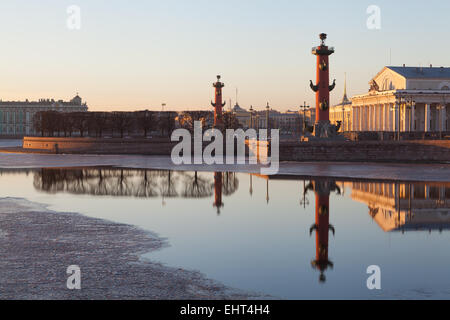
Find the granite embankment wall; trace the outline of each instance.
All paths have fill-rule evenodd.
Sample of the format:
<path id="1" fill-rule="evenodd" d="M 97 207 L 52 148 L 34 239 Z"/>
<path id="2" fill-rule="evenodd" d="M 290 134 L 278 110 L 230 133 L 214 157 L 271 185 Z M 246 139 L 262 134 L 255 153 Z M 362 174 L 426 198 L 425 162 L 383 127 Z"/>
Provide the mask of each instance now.
<path id="1" fill-rule="evenodd" d="M 325 142 L 280 142 L 280 161 L 344 161 L 367 162 L 450 162 L 450 140 L 410 140 L 406 141 L 373 141 Z M 173 148 L 177 143 L 164 138 L 144 139 L 105 139 L 83 138 L 53 138 L 25 137 L 23 141 L 23 151 L 34 152 L 68 153 L 107 154 L 130 154 L 153 155 L 170 155 Z M 247 150 L 258 149 L 263 153 L 268 148 L 265 143 L 254 148 L 247 144 Z M 210 143 L 205 142 L 204 146 Z"/>
<path id="2" fill-rule="evenodd" d="M 353 142 L 316 142 L 294 143 L 286 143 L 280 145 L 280 161 L 344 161 L 367 162 L 450 162 L 450 140 L 420 140 L 418 141 L 375 141 Z"/>
<path id="3" fill-rule="evenodd" d="M 55 153 L 77 153 L 100 154 L 131 154 L 154 155 L 170 155 L 172 148 L 177 144 L 165 138 L 141 139 L 106 139 L 84 138 L 53 138 L 31 137 L 25 137 L 23 140 L 23 149 L 30 151 L 41 151 Z"/>

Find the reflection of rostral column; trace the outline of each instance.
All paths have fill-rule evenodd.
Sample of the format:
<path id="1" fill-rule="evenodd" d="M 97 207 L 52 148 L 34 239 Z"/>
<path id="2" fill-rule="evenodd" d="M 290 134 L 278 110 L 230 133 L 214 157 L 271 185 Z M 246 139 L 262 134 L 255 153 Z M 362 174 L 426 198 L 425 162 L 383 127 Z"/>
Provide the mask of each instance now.
<path id="1" fill-rule="evenodd" d="M 334 48 L 326 46 L 325 42 L 327 35 L 323 33 L 320 35 L 321 45 L 312 49 L 312 54 L 317 56 L 317 83 L 315 86 L 311 80 L 311 88 L 316 94 L 316 115 L 315 136 L 323 137 L 327 138 L 330 124 L 329 117 L 330 97 L 330 93 L 335 87 L 335 80 L 331 86 L 329 84 L 329 56 L 334 53 Z"/>
<path id="2" fill-rule="evenodd" d="M 329 239 L 329 232 L 330 230 L 335 233 L 334 227 L 329 222 L 329 216 L 330 212 L 329 199 L 331 190 L 336 188 L 335 182 L 323 181 L 316 181 L 308 186 L 308 189 L 314 190 L 316 199 L 315 218 L 315 223 L 310 230 L 310 235 L 316 230 L 316 259 L 311 263 L 314 268 L 320 270 L 320 282 L 326 282 L 325 272 L 329 267 L 333 268 L 333 264 L 329 259 L 328 255 Z"/>
<path id="3" fill-rule="evenodd" d="M 221 77 L 219 74 L 217 77 L 217 82 L 212 84 L 215 89 L 215 102 L 211 102 L 211 103 L 214 108 L 214 128 L 221 129 L 223 129 L 224 123 L 223 125 L 223 121 L 222 110 L 226 103 L 221 101 L 223 101 L 222 96 L 222 88 L 226 85 L 220 81 Z"/>
<path id="4" fill-rule="evenodd" d="M 214 177 L 214 183 L 215 197 L 215 201 L 213 205 L 213 206 L 217 208 L 217 213 L 220 214 L 220 209 L 225 206 L 224 205 L 222 201 L 222 191 L 223 177 L 222 172 L 215 172 Z"/>

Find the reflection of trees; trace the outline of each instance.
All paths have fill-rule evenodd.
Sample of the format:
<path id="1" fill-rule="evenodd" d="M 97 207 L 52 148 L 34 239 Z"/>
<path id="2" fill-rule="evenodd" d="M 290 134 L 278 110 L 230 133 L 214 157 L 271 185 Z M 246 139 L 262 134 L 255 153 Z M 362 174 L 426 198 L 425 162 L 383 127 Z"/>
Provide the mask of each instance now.
<path id="1" fill-rule="evenodd" d="M 50 193 L 66 192 L 74 194 L 85 194 L 97 196 L 124 196 L 145 198 L 161 196 L 168 198 L 178 197 L 191 198 L 203 198 L 212 196 L 214 188 L 213 179 L 209 177 L 209 174 L 199 174 L 195 172 L 181 172 L 157 170 L 152 170 L 116 168 L 87 168 L 83 169 L 43 169 L 34 171 L 34 187 L 38 190 Z M 224 176 L 223 191 L 225 195 L 231 195 L 237 190 L 239 183 L 235 175 L 227 172 Z"/>
<path id="2" fill-rule="evenodd" d="M 171 171 L 162 171 L 161 170 L 160 175 L 161 178 L 158 186 L 159 186 L 160 195 L 164 197 L 172 198 L 178 196 L 178 193 L 176 189 L 176 184 L 179 180 L 179 177 L 176 175 Z"/>
<path id="3" fill-rule="evenodd" d="M 87 194 L 99 196 L 123 196 L 146 197 L 152 197 L 157 196 L 156 187 L 156 181 L 154 181 L 154 173 L 148 170 L 109 169 L 90 168 L 92 169 L 42 169 L 36 172 L 34 178 L 34 186 L 36 189 L 51 193 L 63 192 L 67 192 L 75 194 Z"/>
<path id="4" fill-rule="evenodd" d="M 184 177 L 185 186 L 183 189 L 182 196 L 185 198 L 203 198 L 212 196 L 213 192 L 213 189 L 210 181 L 203 177 L 199 177 L 197 170 L 193 175 L 187 173 Z"/>
<path id="5" fill-rule="evenodd" d="M 224 174 L 223 183 L 223 194 L 226 196 L 228 196 L 236 192 L 239 186 L 239 181 L 236 176 L 236 173 L 232 173 L 228 172 Z"/>

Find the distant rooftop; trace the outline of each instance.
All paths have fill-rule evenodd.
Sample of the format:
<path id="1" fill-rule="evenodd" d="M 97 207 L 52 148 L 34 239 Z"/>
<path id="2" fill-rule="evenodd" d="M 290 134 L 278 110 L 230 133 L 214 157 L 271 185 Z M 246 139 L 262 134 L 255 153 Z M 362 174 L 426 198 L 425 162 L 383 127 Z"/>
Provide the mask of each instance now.
<path id="1" fill-rule="evenodd" d="M 24 101 L 4 101 L 0 99 L 0 105 L 4 105 L 23 106 L 21 105 L 38 106 L 58 105 L 65 106 L 83 106 L 87 105 L 85 103 L 83 104 L 81 97 L 77 96 L 70 100 L 71 101 L 67 101 L 59 100 L 57 101 L 53 99 L 40 99 L 37 101 L 29 101 L 28 99 Z"/>
<path id="2" fill-rule="evenodd" d="M 423 79 L 423 78 L 430 79 L 450 79 L 450 68 L 440 67 L 416 67 L 390 66 L 386 67 L 406 78 L 412 79 L 416 78 Z"/>

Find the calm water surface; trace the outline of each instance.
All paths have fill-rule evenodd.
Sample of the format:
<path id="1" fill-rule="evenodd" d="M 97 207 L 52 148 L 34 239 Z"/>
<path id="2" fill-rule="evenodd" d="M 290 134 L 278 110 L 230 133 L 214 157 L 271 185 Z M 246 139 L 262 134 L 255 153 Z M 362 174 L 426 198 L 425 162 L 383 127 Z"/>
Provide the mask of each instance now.
<path id="1" fill-rule="evenodd" d="M 267 177 L 244 174 L 177 172 L 142 170 L 96 169 L 49 169 L 22 171 L 0 171 L 0 197 L 19 197 L 50 205 L 52 210 L 78 212 L 86 215 L 139 226 L 168 239 L 171 247 L 145 255 L 151 259 L 173 266 L 196 270 L 229 286 L 289 299 L 330 298 L 450 298 L 450 232 L 450 183 L 432 183 L 422 184 L 367 182 L 347 182 L 328 180 L 304 180 L 294 177 Z M 368 291 L 366 284 L 368 276 L 365 270 L 372 265 L 379 265 L 382 271 L 382 291 Z"/>

